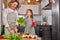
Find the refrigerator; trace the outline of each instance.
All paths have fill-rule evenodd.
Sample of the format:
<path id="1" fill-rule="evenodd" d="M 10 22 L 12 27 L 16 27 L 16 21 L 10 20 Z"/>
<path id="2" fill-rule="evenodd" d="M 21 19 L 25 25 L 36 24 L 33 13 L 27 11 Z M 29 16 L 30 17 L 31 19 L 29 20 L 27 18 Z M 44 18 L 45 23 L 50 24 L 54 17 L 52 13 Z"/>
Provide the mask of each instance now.
<path id="1" fill-rule="evenodd" d="M 52 40 L 60 40 L 60 31 L 59 33 L 60 29 L 60 18 L 59 7 L 60 3 L 59 5 L 59 0 L 55 0 L 55 3 L 52 4 Z"/>

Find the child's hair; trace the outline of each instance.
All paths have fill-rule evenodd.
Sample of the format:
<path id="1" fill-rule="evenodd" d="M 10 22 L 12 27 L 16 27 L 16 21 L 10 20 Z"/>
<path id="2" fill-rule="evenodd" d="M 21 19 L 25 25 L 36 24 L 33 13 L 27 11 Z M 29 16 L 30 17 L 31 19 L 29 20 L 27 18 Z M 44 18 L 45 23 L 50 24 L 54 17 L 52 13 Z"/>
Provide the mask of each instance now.
<path id="1" fill-rule="evenodd" d="M 31 12 L 31 16 L 30 16 L 33 20 L 33 11 L 31 9 L 27 9 L 26 14 L 27 15 L 29 10 Z M 29 17 L 27 17 L 27 18 L 28 18 Z"/>
<path id="2" fill-rule="evenodd" d="M 17 9 L 19 9 L 20 5 L 21 4 L 17 1 L 10 1 L 8 4 L 9 7 L 11 7 L 11 3 L 17 2 L 18 4 L 16 8 Z"/>

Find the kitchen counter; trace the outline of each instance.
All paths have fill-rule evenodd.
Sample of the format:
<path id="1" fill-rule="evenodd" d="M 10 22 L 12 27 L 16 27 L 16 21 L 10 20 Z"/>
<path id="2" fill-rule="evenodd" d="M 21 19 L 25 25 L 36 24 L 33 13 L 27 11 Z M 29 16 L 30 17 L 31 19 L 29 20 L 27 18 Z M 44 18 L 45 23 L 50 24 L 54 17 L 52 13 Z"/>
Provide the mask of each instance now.
<path id="1" fill-rule="evenodd" d="M 24 38 L 21 40 L 39 40 L 37 39 L 30 39 Z M 8 39 L 0 39 L 1 40 L 10 40 Z M 38 39 L 41 40 L 41 39 L 42 38 Z"/>
<path id="2" fill-rule="evenodd" d="M 41 37 L 36 36 L 36 37 L 33 37 L 32 36 L 30 37 L 30 35 L 22 35 L 23 39 L 22 40 L 41 40 Z M 4 38 L 4 36 L 0 36 L 0 40 L 9 40 L 9 39 Z M 20 35 L 20 34 L 19 34 Z M 35 35 L 34 35 L 35 36 Z"/>

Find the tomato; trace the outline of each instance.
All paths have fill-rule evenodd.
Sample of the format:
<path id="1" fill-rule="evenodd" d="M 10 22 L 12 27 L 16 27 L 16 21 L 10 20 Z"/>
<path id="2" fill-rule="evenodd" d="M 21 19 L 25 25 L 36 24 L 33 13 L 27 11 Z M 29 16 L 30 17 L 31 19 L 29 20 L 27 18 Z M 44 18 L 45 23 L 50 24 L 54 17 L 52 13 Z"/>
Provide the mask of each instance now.
<path id="1" fill-rule="evenodd" d="M 36 37 L 33 38 L 36 39 Z"/>
<path id="2" fill-rule="evenodd" d="M 18 34 L 18 36 L 22 36 L 24 34 Z"/>
<path id="3" fill-rule="evenodd" d="M 26 38 L 28 38 L 28 36 L 23 37 Z"/>
<path id="4" fill-rule="evenodd" d="M 29 38 L 32 38 L 30 35 Z"/>
<path id="5" fill-rule="evenodd" d="M 0 36 L 0 39 L 4 39 L 4 37 L 2 36 Z"/>

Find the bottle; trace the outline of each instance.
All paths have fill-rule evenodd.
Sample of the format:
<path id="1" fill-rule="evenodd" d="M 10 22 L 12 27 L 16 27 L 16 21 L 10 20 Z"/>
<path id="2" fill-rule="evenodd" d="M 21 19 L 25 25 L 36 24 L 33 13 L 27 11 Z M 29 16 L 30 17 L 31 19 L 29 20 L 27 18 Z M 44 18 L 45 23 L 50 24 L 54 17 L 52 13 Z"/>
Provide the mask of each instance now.
<path id="1" fill-rule="evenodd" d="M 6 26 L 2 25 L 1 30 L 1 35 L 4 35 L 5 33 L 5 27 Z"/>

